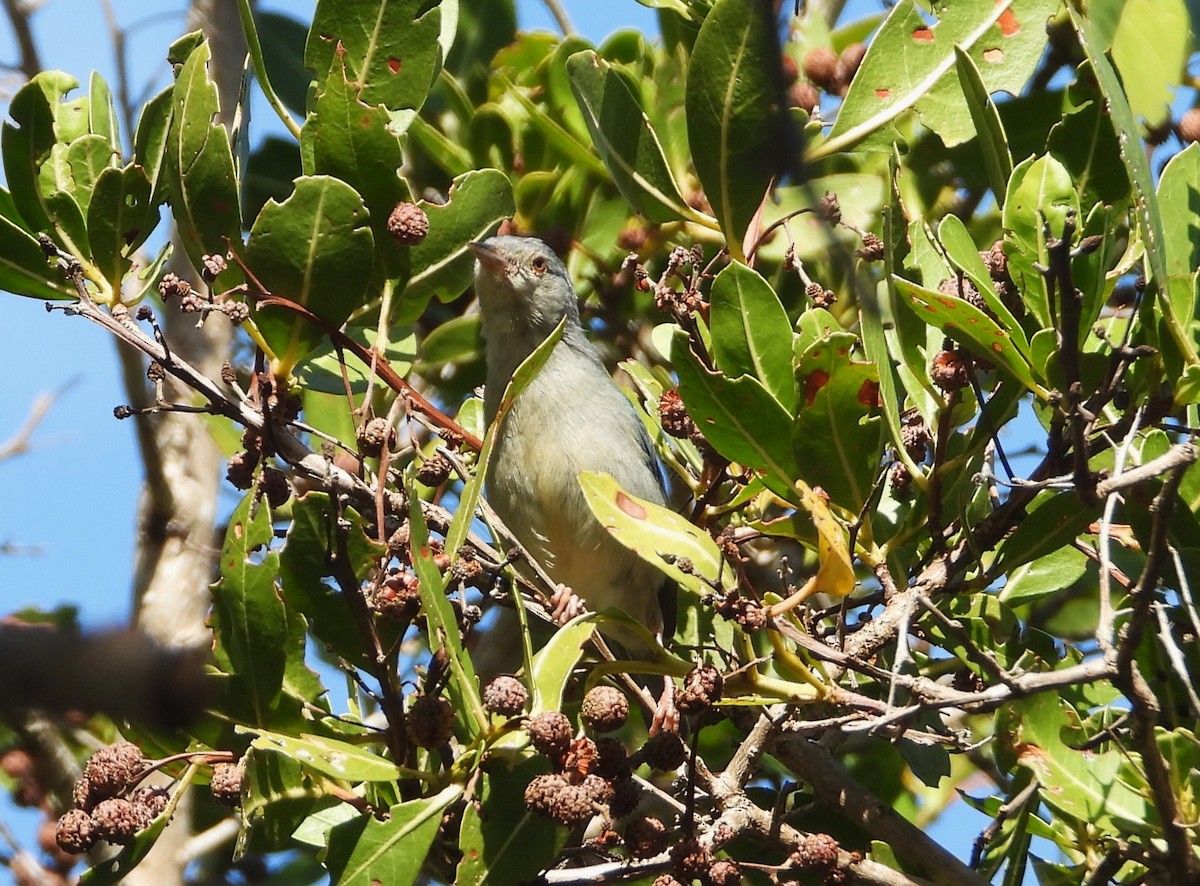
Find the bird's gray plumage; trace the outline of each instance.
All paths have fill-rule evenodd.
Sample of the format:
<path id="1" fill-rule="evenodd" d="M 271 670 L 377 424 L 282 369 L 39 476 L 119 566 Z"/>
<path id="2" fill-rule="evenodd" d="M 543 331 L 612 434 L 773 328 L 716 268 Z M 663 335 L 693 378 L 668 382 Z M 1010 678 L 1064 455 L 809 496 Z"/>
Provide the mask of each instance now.
<path id="1" fill-rule="evenodd" d="M 554 580 L 572 588 L 592 610 L 619 607 L 656 633 L 663 627 L 658 591 L 663 582 L 661 573 L 614 540 L 590 512 L 576 478 L 581 471 L 609 472 L 630 494 L 662 505 L 666 500 L 652 443 L 633 404 L 613 381 L 580 324 L 578 302 L 565 267 L 544 242 L 533 238 L 498 236 L 470 246 L 476 257 L 475 285 L 482 312 L 487 368 L 485 411 L 490 424 L 513 372 L 566 316 L 565 332 L 543 368 L 504 418 L 486 478 L 488 500 L 525 547 L 538 557 Z"/>

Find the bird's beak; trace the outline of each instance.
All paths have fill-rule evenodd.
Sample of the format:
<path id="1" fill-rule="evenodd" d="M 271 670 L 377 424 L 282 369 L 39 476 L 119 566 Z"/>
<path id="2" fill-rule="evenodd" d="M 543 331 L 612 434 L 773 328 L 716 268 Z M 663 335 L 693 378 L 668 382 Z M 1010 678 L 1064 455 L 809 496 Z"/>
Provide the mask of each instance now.
<path id="1" fill-rule="evenodd" d="M 507 270 L 508 261 L 498 252 L 483 242 L 471 242 L 467 244 L 467 248 L 483 266 L 495 272 Z"/>

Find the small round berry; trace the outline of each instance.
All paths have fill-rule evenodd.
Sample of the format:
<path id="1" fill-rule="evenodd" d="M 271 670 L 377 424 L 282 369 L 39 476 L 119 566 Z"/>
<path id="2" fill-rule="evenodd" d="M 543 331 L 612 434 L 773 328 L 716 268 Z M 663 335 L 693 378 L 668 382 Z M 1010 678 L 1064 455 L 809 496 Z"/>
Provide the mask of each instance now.
<path id="1" fill-rule="evenodd" d="M 788 88 L 787 101 L 789 107 L 801 109 L 811 114 L 820 106 L 820 91 L 812 84 L 805 81 L 797 81 Z"/>
<path id="2" fill-rule="evenodd" d="M 387 231 L 400 245 L 407 246 L 417 245 L 424 241 L 429 229 L 429 222 L 427 214 L 416 204 L 405 202 L 397 203 L 388 218 L 386 225 Z"/>
<path id="3" fill-rule="evenodd" d="M 131 841 L 141 827 L 141 816 L 130 801 L 120 798 L 110 798 L 99 803 L 91 813 L 92 821 L 95 827 L 95 836 L 111 843 L 124 845 Z"/>
<path id="4" fill-rule="evenodd" d="M 226 259 L 223 255 L 217 254 L 207 254 L 202 256 L 202 265 L 201 274 L 204 280 L 211 282 L 228 268 L 228 264 Z"/>
<path id="5" fill-rule="evenodd" d="M 526 728 L 535 749 L 540 753 L 556 761 L 561 760 L 569 748 L 574 734 L 570 722 L 565 715 L 557 711 L 547 711 L 530 718 Z"/>
<path id="6" fill-rule="evenodd" d="M 73 809 L 67 811 L 58 821 L 55 835 L 57 844 L 63 851 L 73 854 L 81 854 L 89 851 L 96 841 L 96 829 L 91 817 L 88 813 L 81 809 Z"/>
<path id="7" fill-rule="evenodd" d="M 385 444 L 390 451 L 395 448 L 397 440 L 396 433 L 386 418 L 378 417 L 370 420 L 359 430 L 358 441 L 364 455 L 371 457 L 380 457 Z"/>
<path id="8" fill-rule="evenodd" d="M 659 400 L 659 415 L 664 432 L 674 437 L 684 439 L 690 438 L 697 430 L 694 422 L 687 411 L 677 390 L 664 391 Z"/>
<path id="9" fill-rule="evenodd" d="M 188 281 L 182 279 L 173 273 L 166 273 L 159 282 L 158 289 L 161 297 L 165 300 L 176 297 L 182 297 L 188 295 L 191 291 L 192 287 Z"/>
<path id="10" fill-rule="evenodd" d="M 416 746 L 426 748 L 436 748 L 445 745 L 453 735 L 454 711 L 450 704 L 437 696 L 421 695 L 414 699 L 409 708 L 406 721 L 409 736 Z"/>
<path id="11" fill-rule="evenodd" d="M 867 51 L 867 46 L 859 40 L 846 46 L 838 56 L 837 65 L 837 71 L 838 91 L 844 94 L 856 74 Z"/>
<path id="12" fill-rule="evenodd" d="M 1200 108 L 1191 108 L 1182 115 L 1177 126 L 1177 130 L 1180 140 L 1186 143 L 1200 141 Z"/>
<path id="13" fill-rule="evenodd" d="M 862 259 L 869 262 L 880 261 L 886 256 L 885 246 L 881 238 L 870 232 L 862 234 L 862 240 L 863 246 L 855 253 Z"/>
<path id="14" fill-rule="evenodd" d="M 488 711 L 506 717 L 517 716 L 522 713 L 529 698 L 528 691 L 522 682 L 512 675 L 500 675 L 491 680 L 483 690 L 483 704 Z"/>
<path id="15" fill-rule="evenodd" d="M 112 797 L 126 789 L 132 780 L 145 766 L 145 761 L 139 748 L 131 742 L 120 741 L 110 746 L 99 749 L 90 758 L 85 769 L 85 776 L 90 786 L 90 791 L 95 797 L 102 798 Z"/>
<path id="16" fill-rule="evenodd" d="M 705 878 L 714 859 L 711 850 L 694 837 L 680 840 L 673 845 L 670 852 L 673 868 L 675 875 L 685 882 L 689 883 L 695 879 Z"/>
<path id="17" fill-rule="evenodd" d="M 141 818 L 140 829 L 144 829 L 166 810 L 170 797 L 169 791 L 163 787 L 145 786 L 132 791 L 128 798 Z"/>
<path id="18" fill-rule="evenodd" d="M 630 770 L 629 757 L 623 744 L 615 738 L 603 736 L 595 740 L 597 756 L 593 771 L 602 777 L 612 779 L 628 774 Z"/>
<path id="19" fill-rule="evenodd" d="M 626 825 L 624 831 L 624 841 L 632 857 L 640 859 L 647 858 L 657 855 L 665 850 L 667 845 L 667 830 L 662 821 L 655 817 L 640 817 L 630 820 Z"/>
<path id="20" fill-rule="evenodd" d="M 411 622 L 420 611 L 421 603 L 418 580 L 415 574 L 407 571 L 401 571 L 387 577 L 374 592 L 367 595 L 368 605 L 377 613 L 387 619 L 401 623 Z"/>
<path id="21" fill-rule="evenodd" d="M 839 85 L 838 76 L 838 57 L 830 47 L 815 47 L 807 52 L 803 61 L 803 70 L 806 77 L 811 83 L 824 90 L 830 92 L 836 91 Z"/>
<path id="22" fill-rule="evenodd" d="M 661 771 L 672 771 L 677 769 L 686 761 L 686 746 L 678 734 L 673 732 L 661 732 L 649 738 L 643 748 L 643 756 L 646 762 L 653 769 Z"/>
<path id="23" fill-rule="evenodd" d="M 934 356 L 931 366 L 930 376 L 935 385 L 947 393 L 953 393 L 967 386 L 970 380 L 968 363 L 961 354 L 951 350 L 942 350 Z"/>
<path id="24" fill-rule="evenodd" d="M 611 732 L 621 728 L 627 721 L 629 714 L 629 702 L 625 695 L 614 687 L 601 685 L 593 688 L 584 697 L 581 709 L 581 717 L 588 726 L 598 732 Z"/>
<path id="25" fill-rule="evenodd" d="M 710 665 L 700 665 L 692 670 L 685 679 L 683 689 L 676 698 L 677 707 L 685 714 L 699 714 L 721 699 L 724 678 L 718 669 Z"/>
<path id="26" fill-rule="evenodd" d="M 543 815 L 561 825 L 572 826 L 585 823 L 595 815 L 594 805 L 585 788 L 579 785 L 572 785 L 560 775 L 549 774 L 536 777 L 527 788 L 525 794 L 525 802 L 530 811 Z"/>
<path id="27" fill-rule="evenodd" d="M 832 872 L 837 866 L 839 843 L 828 834 L 810 833 L 800 842 L 788 858 L 791 864 L 803 870 L 824 873 Z"/>
<path id="28" fill-rule="evenodd" d="M 443 454 L 439 452 L 424 460 L 417 469 L 416 476 L 419 481 L 426 486 L 433 487 L 439 486 L 447 480 L 451 474 L 452 466 L 448 458 Z"/>
<path id="29" fill-rule="evenodd" d="M 733 861 L 726 859 L 718 859 L 712 863 L 708 871 L 707 882 L 714 886 L 739 886 L 743 881 L 740 867 Z"/>
<path id="30" fill-rule="evenodd" d="M 235 809 L 240 803 L 245 769 L 243 760 L 236 763 L 219 763 L 214 766 L 210 786 L 210 790 L 214 800 L 222 805 Z"/>

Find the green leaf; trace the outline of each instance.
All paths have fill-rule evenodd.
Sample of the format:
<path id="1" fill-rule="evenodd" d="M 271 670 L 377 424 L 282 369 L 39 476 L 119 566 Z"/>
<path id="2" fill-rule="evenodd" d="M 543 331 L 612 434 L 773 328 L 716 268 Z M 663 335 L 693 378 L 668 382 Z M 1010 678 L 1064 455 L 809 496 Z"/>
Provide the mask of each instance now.
<path id="1" fill-rule="evenodd" d="M 716 276 L 711 289 L 711 327 L 716 365 L 729 379 L 747 375 L 759 379 L 786 411 L 794 411 L 796 399 L 792 362 L 792 328 L 785 309 L 771 286 L 754 270 L 734 260 Z"/>
<path id="2" fill-rule="evenodd" d="M 1134 833 L 1159 834 L 1157 827 L 1151 823 L 1153 810 L 1144 797 L 1117 776 L 1126 751 L 1113 749 L 1105 752 L 1075 750 L 1071 745 L 1080 743 L 1086 738 L 1075 714 L 1056 693 L 1042 693 L 1008 705 L 997 731 L 1004 730 L 1003 741 L 1017 752 L 1017 763 L 1035 773 L 1042 785 L 1041 800 L 1058 812 L 1107 832 L 1131 829 Z"/>
<path id="3" fill-rule="evenodd" d="M 220 560 L 221 577 L 212 587 L 216 640 L 226 656 L 258 725 L 271 723 L 271 712 L 281 692 L 286 658 L 286 612 L 275 585 L 279 569 L 279 554 L 268 549 L 273 537 L 270 513 L 265 501 L 253 490 L 245 495 L 229 520 Z"/>
<path id="4" fill-rule="evenodd" d="M 0 288 L 18 295 L 46 299 L 65 299 L 77 297 L 74 287 L 68 284 L 50 265 L 37 239 L 24 227 L 9 192 L 0 187 Z"/>
<path id="5" fill-rule="evenodd" d="M 991 576 L 1000 576 L 1011 572 L 1020 566 L 1048 555 L 1059 549 L 1070 545 L 1099 515 L 1099 507 L 1086 508 L 1074 492 L 1044 493 L 1013 532 L 1004 542 L 997 560 L 988 571 Z"/>
<path id="6" fill-rule="evenodd" d="M 555 631 L 548 642 L 533 657 L 531 669 L 531 683 L 533 694 L 530 716 L 549 711 L 561 710 L 565 688 L 584 652 L 585 646 L 595 631 L 598 615 L 594 613 L 585 613 Z"/>
<path id="7" fill-rule="evenodd" d="M 695 217 L 696 213 L 682 198 L 656 133 L 625 77 L 591 49 L 573 54 L 566 62 L 571 86 L 593 141 L 622 195 L 634 209 L 652 223 L 660 223 Z"/>
<path id="8" fill-rule="evenodd" d="M 339 327 L 362 302 L 371 273 L 374 237 L 367 225 L 368 214 L 358 193 L 346 183 L 327 175 L 297 178 L 294 194 L 280 204 L 270 200 L 254 221 L 244 259 L 262 285 L 274 295 L 285 297 L 303 306 L 334 328 Z M 267 306 L 253 312 L 260 331 L 274 353 L 277 372 L 287 373 L 322 341 L 326 334 L 307 320 L 283 308 Z"/>
<path id="9" fill-rule="evenodd" d="M 211 55 L 207 41 L 202 41 L 190 53 L 177 74 L 171 100 L 172 108 L 171 123 L 167 138 L 168 185 L 173 213 L 184 250 L 195 269 L 203 267 L 202 257 L 207 254 L 225 255 L 231 245 L 241 244 L 241 216 L 238 198 L 238 187 L 229 137 L 224 127 L 215 121 L 219 110 L 218 93 L 207 71 Z M 241 282 L 242 274 L 232 263 L 212 284 L 216 290 L 231 288 Z"/>
<path id="10" fill-rule="evenodd" d="M 1089 90 L 1079 107 L 1065 112 L 1051 130 L 1046 144 L 1049 152 L 1067 168 L 1082 206 L 1093 206 L 1098 202 L 1122 208 L 1128 203 L 1131 191 L 1130 180 L 1120 156 L 1120 139 L 1101 96 Z M 1090 68 L 1085 68 L 1086 76 L 1090 76 Z"/>
<path id="11" fill-rule="evenodd" d="M 957 75 L 975 130 L 978 143 L 990 184 L 998 203 L 1002 203 L 1012 171 L 1012 160 L 1000 116 L 977 65 L 970 55 L 958 45 L 954 46 Z"/>
<path id="12" fill-rule="evenodd" d="M 310 814 L 323 793 L 297 762 L 283 754 L 251 748 L 244 754 L 247 762 L 243 783 L 241 808 L 242 826 L 232 855 L 236 860 L 249 852 L 267 852 L 281 849 L 289 843 L 293 832 Z"/>
<path id="13" fill-rule="evenodd" d="M 833 503 L 852 513 L 859 513 L 879 472 L 883 445 L 882 424 L 878 410 L 879 376 L 875 363 L 851 360 L 846 345 L 839 345 L 845 334 L 834 332 L 809 345 L 797 360 L 796 376 L 801 398 L 792 433 L 793 456 L 800 478 L 813 487 L 820 487 Z"/>
<path id="14" fill-rule="evenodd" d="M 318 73 L 318 90 L 325 86 L 326 74 L 334 69 L 334 58 L 340 44 L 344 51 L 347 70 L 353 81 L 361 87 L 360 98 L 365 104 L 395 110 L 420 108 L 433 82 L 443 55 L 440 39 L 446 3 L 431 3 L 426 0 L 321 0 L 317 4 L 304 53 L 304 66 Z"/>
<path id="15" fill-rule="evenodd" d="M 158 216 L 151 203 L 151 185 L 141 167 L 131 164 L 123 168 L 107 168 L 99 175 L 87 212 L 88 236 L 94 262 L 98 270 L 109 282 L 114 291 L 120 291 L 122 280 L 132 264 L 128 256 L 133 245 L 143 242 L 158 221 Z M 154 212 L 153 223 L 149 217 Z"/>
<path id="16" fill-rule="evenodd" d="M 1112 60 L 1120 74 L 1123 87 L 1133 114 L 1153 129 L 1168 118 L 1174 91 L 1180 84 L 1191 49 L 1191 31 L 1188 12 L 1183 0 L 1125 0 L 1110 49 Z"/>
<path id="17" fill-rule="evenodd" d="M 1013 607 L 1036 603 L 1070 588 L 1086 574 L 1088 561 L 1086 555 L 1072 547 L 1062 547 L 1058 549 L 1006 572 L 1004 586 L 999 593 L 999 599 L 1007 605 Z"/>
<path id="18" fill-rule="evenodd" d="M 425 616 L 430 647 L 434 654 L 446 656 L 452 678 L 449 688 L 450 701 L 459 721 L 463 723 L 469 738 L 473 739 L 488 727 L 490 719 L 482 704 L 478 682 L 473 665 L 462 644 L 457 616 L 446 593 L 448 577 L 444 577 L 433 560 L 433 554 L 429 544 L 429 534 L 412 469 L 404 471 L 404 484 L 410 507 L 409 521 L 411 558 L 413 569 L 418 578 L 423 612 Z M 456 553 L 466 536 L 465 529 L 456 534 L 454 522 L 447 534 L 445 549 Z M 464 505 L 461 500 L 454 520 L 464 524 L 468 523 L 474 510 L 474 502 Z M 466 509 L 466 519 L 461 518 Z"/>
<path id="19" fill-rule="evenodd" d="M 923 123 L 951 147 L 972 137 L 975 128 L 970 114 L 963 114 L 964 96 L 955 68 L 957 47 L 969 55 L 979 71 L 987 94 L 1002 90 L 1018 96 L 1041 58 L 1046 42 L 1045 21 L 1058 10 L 1059 0 L 1002 0 L 996 3 L 934 3 L 935 23 L 929 24 L 915 0 L 900 0 L 872 41 L 846 96 L 827 142 L 817 145 L 807 156 L 811 160 L 844 150 L 877 134 L 880 148 L 890 145 L 891 138 L 883 141 L 900 114 L 915 107 Z"/>
<path id="20" fill-rule="evenodd" d="M 348 602 L 322 579 L 333 574 L 329 548 L 337 530 L 328 495 L 324 493 L 310 492 L 292 502 L 292 520 L 280 558 L 280 575 L 283 594 L 288 608 L 300 612 L 309 620 L 313 636 L 342 659 L 357 667 L 369 668 L 363 637 L 352 620 Z M 356 575 L 366 575 L 384 549 L 366 537 L 361 516 L 351 510 L 341 514 L 349 523 L 347 545 L 351 561 L 350 566 Z M 390 640 L 385 631 L 380 642 Z"/>
<path id="21" fill-rule="evenodd" d="M 362 815 L 351 821 L 337 825 L 330 830 L 327 850 L 324 861 L 334 886 L 373 886 L 382 882 L 392 886 L 407 886 L 416 882 L 422 873 L 426 856 L 437 834 L 443 811 L 462 796 L 462 787 L 454 783 L 433 797 L 411 801 L 391 807 L 388 819 L 382 822 L 369 815 Z"/>
<path id="22" fill-rule="evenodd" d="M 1200 215 L 1197 204 L 1200 199 L 1200 144 L 1193 143 L 1170 159 L 1161 174 L 1157 194 L 1164 232 L 1163 245 L 1170 299 L 1180 317 L 1193 317 L 1196 305 L 1196 270 L 1200 265 Z"/>
<path id="23" fill-rule="evenodd" d="M 676 331 L 671 347 L 672 362 L 679 378 L 679 393 L 701 432 L 716 450 L 730 460 L 762 472 L 764 485 L 790 502 L 797 499 L 792 483 L 797 474 L 792 453 L 791 437 L 792 417 L 756 378 L 748 377 L 732 380 L 706 369 L 691 350 L 686 332 Z"/>
<path id="24" fill-rule="evenodd" d="M 589 507 L 598 520 L 617 541 L 685 588 L 700 596 L 711 594 L 715 588 L 728 593 L 736 589 L 737 580 L 734 571 L 725 561 L 717 545 L 709 535 L 682 516 L 669 509 L 626 493 L 610 474 L 585 471 L 579 475 L 579 481 Z"/>
<path id="25" fill-rule="evenodd" d="M 1049 396 L 1049 392 L 1033 378 L 1030 365 L 1015 346 L 1012 335 L 984 313 L 961 298 L 927 289 L 902 278 L 894 276 L 893 281 L 897 289 L 917 314 L 974 353 L 977 357 L 999 365 L 1030 390 L 1044 398 Z"/>
<path id="26" fill-rule="evenodd" d="M 5 174 L 15 207 L 29 230 L 50 232 L 53 226 L 49 209 L 45 204 L 39 174 L 42 167 L 49 160 L 54 146 L 86 133 L 87 109 L 82 100 L 64 101 L 65 95 L 80 86 L 76 78 L 59 71 L 46 71 L 40 73 L 22 87 L 10 101 L 9 114 L 13 122 L 4 122 L 0 145 L 3 155 Z"/>
<path id="27" fill-rule="evenodd" d="M 453 180 L 446 203 L 441 205 L 419 202 L 429 218 L 429 231 L 423 242 L 406 250 L 402 259 L 407 261 L 407 282 L 399 301 L 398 313 L 391 322 L 410 322 L 423 312 L 431 297 L 436 296 L 442 301 L 449 301 L 461 295 L 470 284 L 473 277 L 474 259 L 467 250 L 468 243 L 484 239 L 494 233 L 502 220 L 511 216 L 515 210 L 511 184 L 507 176 L 494 168 L 467 172 Z"/>
<path id="28" fill-rule="evenodd" d="M 536 881 L 538 874 L 552 864 L 567 835 L 565 830 L 557 827 L 548 819 L 530 812 L 523 802 L 524 789 L 534 777 L 546 771 L 546 761 L 533 756 L 516 762 L 498 754 L 485 761 L 474 799 L 464 810 L 459 842 L 462 858 L 457 867 L 454 882 L 460 886 L 482 886 L 486 883 L 523 883 Z"/>
<path id="29" fill-rule="evenodd" d="M 358 191 L 369 211 L 377 251 L 390 277 L 398 274 L 401 248 L 387 232 L 386 227 L 390 212 L 397 203 L 412 201 L 407 182 L 398 173 L 404 161 L 399 135 L 393 131 L 388 110 L 381 106 L 369 106 L 360 101 L 360 86 L 351 80 L 346 69 L 344 53 L 335 53 L 333 64 L 317 95 L 314 110 L 305 123 L 301 133 L 301 151 L 306 175 L 329 175 L 339 179 Z"/>
<path id="30" fill-rule="evenodd" d="M 1051 237 L 1060 237 L 1069 214 L 1079 219 L 1079 202 L 1070 174 L 1052 155 L 1028 159 L 1017 166 L 1010 180 L 1003 210 L 1003 222 L 1009 273 L 1041 329 L 1052 327 L 1052 310 L 1049 304 L 1046 282 L 1038 267 L 1048 267 L 1047 228 Z"/>
<path id="31" fill-rule="evenodd" d="M 997 319 L 997 323 L 1010 334 L 1014 346 L 1022 355 L 1029 357 L 1029 344 L 1024 331 L 998 293 L 974 241 L 962 220 L 956 215 L 948 214 L 938 224 L 937 237 L 951 262 L 970 279 L 982 296 L 985 302 Z"/>
<path id="32" fill-rule="evenodd" d="M 98 72 L 92 71 L 89 77 L 88 114 L 89 132 L 102 138 L 109 146 L 112 152 L 119 155 L 121 148 L 119 123 L 112 94 L 106 82 Z"/>
<path id="33" fill-rule="evenodd" d="M 140 166 L 152 186 L 152 202 L 156 207 L 163 202 L 166 185 L 162 172 L 165 167 L 167 158 L 166 154 L 173 109 L 173 87 L 168 87 L 143 106 L 138 121 L 134 138 L 134 162 Z"/>
<path id="34" fill-rule="evenodd" d="M 706 17 L 695 41 L 688 70 L 685 101 L 688 135 L 696 171 L 722 231 L 732 258 L 744 261 L 743 240 L 773 178 L 787 162 L 787 136 L 780 111 L 782 104 L 780 50 L 774 20 L 767 6 L 755 0 L 718 0 Z"/>
<path id="35" fill-rule="evenodd" d="M 1166 237 L 1148 159 L 1143 151 L 1140 139 L 1131 138 L 1129 134 L 1141 132 L 1140 126 L 1131 109 L 1121 81 L 1105 53 L 1105 46 L 1094 22 L 1068 5 L 1067 9 L 1075 28 L 1076 35 L 1092 67 L 1116 131 L 1124 137 L 1120 139 L 1122 159 L 1135 195 L 1134 203 L 1142 229 L 1141 236 L 1145 246 L 1149 275 L 1157 284 L 1157 303 L 1161 308 L 1172 344 L 1187 365 L 1200 365 L 1200 359 L 1188 327 L 1192 319 L 1191 314 L 1183 312 L 1192 299 L 1176 303 L 1177 292 L 1171 291 L 1168 282 L 1171 276 L 1166 251 Z"/>
<path id="36" fill-rule="evenodd" d="M 400 769 L 390 761 L 350 743 L 327 737 L 301 733 L 297 737 L 259 729 L 242 729 L 238 732 L 255 734 L 250 746 L 261 750 L 277 752 L 312 770 L 335 779 L 352 782 L 387 782 L 397 780 L 401 774 Z"/>
<path id="37" fill-rule="evenodd" d="M 366 392 L 370 368 L 357 358 L 345 352 L 344 376 L 343 367 L 331 342 L 325 341 L 307 358 L 298 365 L 295 375 L 306 389 L 345 396 L 347 379 L 353 392 L 360 395 Z M 388 326 L 388 338 L 380 353 L 399 376 L 407 376 L 413 365 L 416 346 L 416 334 L 410 326 Z M 346 334 L 365 348 L 375 348 L 377 343 L 377 329 L 372 327 L 350 326 L 345 329 Z"/>

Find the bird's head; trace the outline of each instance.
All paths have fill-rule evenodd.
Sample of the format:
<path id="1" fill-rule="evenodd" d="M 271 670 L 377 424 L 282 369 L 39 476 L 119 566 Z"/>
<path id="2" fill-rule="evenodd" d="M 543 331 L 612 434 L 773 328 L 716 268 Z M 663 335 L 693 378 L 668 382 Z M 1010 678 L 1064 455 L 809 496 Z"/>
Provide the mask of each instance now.
<path id="1" fill-rule="evenodd" d="M 483 311 L 485 328 L 522 326 L 547 334 L 566 314 L 578 320 L 578 304 L 566 268 L 547 244 L 537 238 L 510 236 L 495 236 L 483 241 L 469 243 L 468 248 L 475 257 L 475 288 Z"/>

